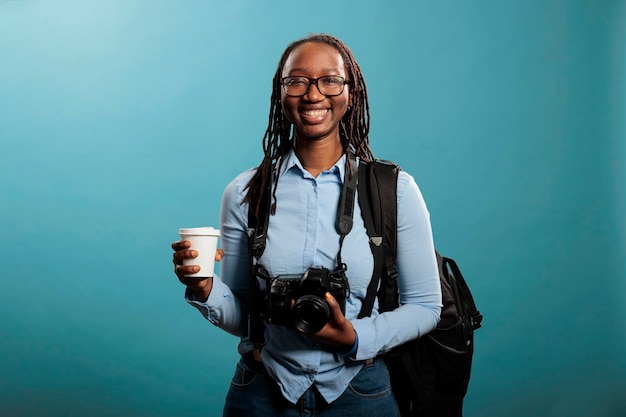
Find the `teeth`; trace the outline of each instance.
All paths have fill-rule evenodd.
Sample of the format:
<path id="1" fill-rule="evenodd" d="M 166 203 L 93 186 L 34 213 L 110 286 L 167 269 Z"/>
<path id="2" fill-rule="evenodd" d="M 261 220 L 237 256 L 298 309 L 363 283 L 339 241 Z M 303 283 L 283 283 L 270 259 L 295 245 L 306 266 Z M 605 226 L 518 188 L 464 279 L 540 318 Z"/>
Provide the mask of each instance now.
<path id="1" fill-rule="evenodd" d="M 302 113 L 307 116 L 317 117 L 325 115 L 328 111 L 327 109 L 323 110 L 313 110 L 303 111 Z"/>

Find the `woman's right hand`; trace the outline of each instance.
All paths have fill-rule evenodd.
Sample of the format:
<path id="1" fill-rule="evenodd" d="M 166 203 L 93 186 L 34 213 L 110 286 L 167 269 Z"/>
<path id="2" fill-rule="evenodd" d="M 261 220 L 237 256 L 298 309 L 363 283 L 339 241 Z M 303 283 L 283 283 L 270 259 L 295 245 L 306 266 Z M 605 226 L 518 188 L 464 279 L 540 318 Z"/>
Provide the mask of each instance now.
<path id="1" fill-rule="evenodd" d="M 185 277 L 185 275 L 193 274 L 200 271 L 200 265 L 183 265 L 183 260 L 196 258 L 199 253 L 195 250 L 190 250 L 191 242 L 185 240 L 181 240 L 172 243 L 171 247 L 174 251 L 173 257 L 174 271 L 180 282 L 188 287 L 194 294 L 198 301 L 205 302 L 210 294 L 212 287 L 212 277 L 206 278 Z M 220 261 L 224 253 L 222 249 L 218 249 L 215 257 L 216 261 Z"/>

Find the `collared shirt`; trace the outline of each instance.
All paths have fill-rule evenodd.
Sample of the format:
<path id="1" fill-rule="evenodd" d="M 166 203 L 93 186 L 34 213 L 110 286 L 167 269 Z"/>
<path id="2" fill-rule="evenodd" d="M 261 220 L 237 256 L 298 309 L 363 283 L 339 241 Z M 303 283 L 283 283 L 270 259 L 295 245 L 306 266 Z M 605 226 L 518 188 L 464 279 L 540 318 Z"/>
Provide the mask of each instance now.
<path id="1" fill-rule="evenodd" d="M 398 206 L 397 264 L 401 306 L 393 311 L 380 314 L 375 309 L 370 317 L 357 319 L 373 271 L 373 259 L 359 205 L 355 202 L 353 228 L 344 240 L 341 257 L 347 268 L 346 274 L 350 284 L 350 294 L 346 304 L 346 316 L 352 323 L 358 336 L 357 352 L 349 357 L 338 355 L 330 348 L 289 327 L 269 324 L 265 332 L 266 344 L 262 351 L 262 359 L 269 373 L 277 382 L 287 400 L 295 403 L 313 383 L 327 402 L 331 402 L 342 394 L 365 361 L 432 330 L 437 324 L 441 308 L 441 293 L 429 215 L 420 191 L 414 180 L 408 173 L 400 171 L 397 190 Z M 312 177 L 302 166 L 294 152 L 290 151 L 284 158 L 276 192 L 277 210 L 270 218 L 266 248 L 260 261 L 272 277 L 303 274 L 309 267 L 318 266 L 334 270 L 339 247 L 339 235 L 335 226 L 339 200 L 345 171 L 345 154 L 332 168 Z M 225 253 L 220 265 L 221 277 L 215 276 L 211 293 L 206 303 L 196 302 L 190 292 L 186 292 L 186 300 L 196 308 L 213 324 L 241 338 L 239 350 L 242 355 L 253 348 L 246 337 L 248 289 L 247 218 L 248 204 L 240 204 L 245 194 L 245 187 L 255 170 L 248 170 L 236 177 L 225 189 L 221 209 L 221 246 Z"/>

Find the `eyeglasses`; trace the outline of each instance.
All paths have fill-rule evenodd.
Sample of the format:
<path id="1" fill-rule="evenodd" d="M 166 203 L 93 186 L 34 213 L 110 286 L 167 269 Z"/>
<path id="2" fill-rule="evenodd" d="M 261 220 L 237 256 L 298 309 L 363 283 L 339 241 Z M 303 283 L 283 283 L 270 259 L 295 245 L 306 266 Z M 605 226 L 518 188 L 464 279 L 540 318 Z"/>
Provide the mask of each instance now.
<path id="1" fill-rule="evenodd" d="M 306 94 L 309 90 L 311 84 L 315 84 L 321 94 L 328 97 L 337 96 L 343 93 L 344 85 L 352 83 L 340 76 L 324 76 L 317 78 L 298 76 L 296 77 L 285 77 L 280 80 L 286 95 L 294 97 L 300 97 Z"/>

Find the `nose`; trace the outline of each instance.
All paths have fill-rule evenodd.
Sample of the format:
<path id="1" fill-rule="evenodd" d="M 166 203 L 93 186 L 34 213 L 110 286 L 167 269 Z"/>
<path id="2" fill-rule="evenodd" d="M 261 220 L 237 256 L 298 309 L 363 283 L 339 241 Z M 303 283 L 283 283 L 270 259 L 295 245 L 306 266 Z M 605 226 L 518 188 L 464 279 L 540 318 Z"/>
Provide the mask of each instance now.
<path id="1" fill-rule="evenodd" d="M 309 101 L 313 102 L 322 101 L 325 97 L 320 91 L 316 80 L 315 82 L 311 82 L 308 89 L 306 93 L 306 94 L 302 97 Z"/>

